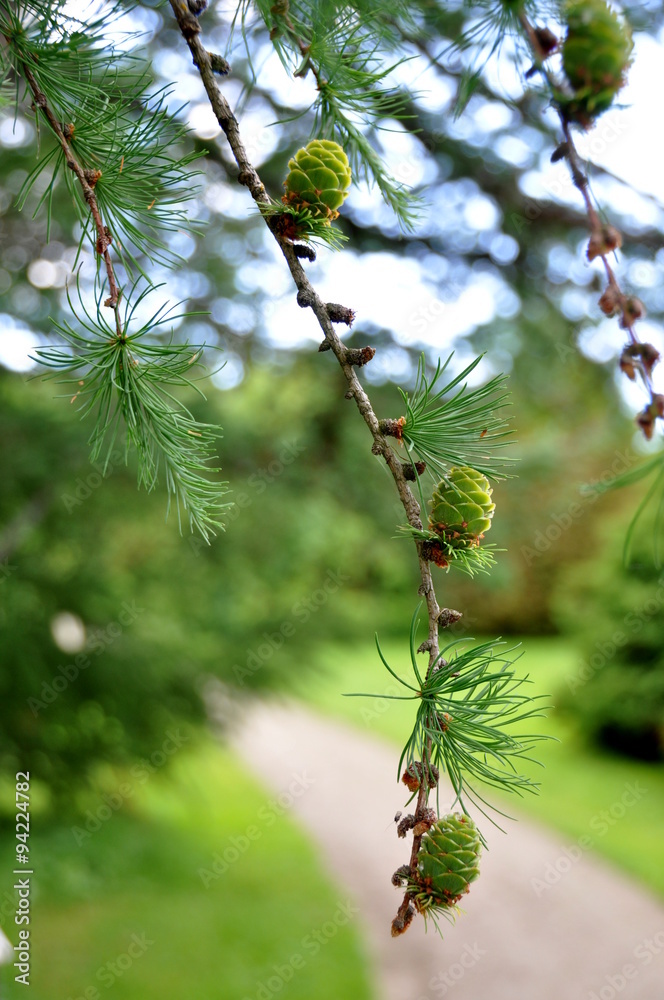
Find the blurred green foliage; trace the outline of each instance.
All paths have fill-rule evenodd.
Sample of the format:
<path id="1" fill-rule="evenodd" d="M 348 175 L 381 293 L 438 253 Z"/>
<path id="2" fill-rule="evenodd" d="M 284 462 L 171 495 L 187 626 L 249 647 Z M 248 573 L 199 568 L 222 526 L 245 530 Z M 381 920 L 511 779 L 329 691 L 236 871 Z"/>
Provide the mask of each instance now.
<path id="1" fill-rule="evenodd" d="M 611 750 L 649 761 L 664 761 L 664 654 L 662 625 L 664 614 L 664 570 L 654 564 L 652 553 L 652 525 L 644 525 L 626 563 L 613 524 L 605 523 L 600 553 L 592 561 L 584 560 L 561 574 L 555 605 L 561 627 L 577 636 L 581 644 L 583 659 L 574 675 L 570 677 L 561 704 L 579 723 L 589 736 Z"/>
<path id="2" fill-rule="evenodd" d="M 336 892 L 320 871 L 315 852 L 289 816 L 289 809 L 275 804 L 232 755 L 209 743 L 183 749 L 161 773 L 136 786 L 136 792 L 78 843 L 68 826 L 35 831 L 31 840 L 34 863 L 30 993 L 34 1000 L 74 997 L 99 1000 L 109 989 L 118 1000 L 173 999 L 187 996 L 224 1000 L 255 997 L 262 984 L 281 973 L 291 1000 L 306 1000 L 313 995 L 324 1000 L 345 996 L 366 1000 L 371 996 L 356 916 L 343 893 Z M 5 918 L 13 915 L 11 842 L 7 838 L 1 858 L 0 911 Z M 3 997 L 20 998 L 25 987 L 13 981 L 14 969 L 3 967 L 0 973 Z M 114 772 L 115 791 L 132 777 L 121 770 Z M 302 960 L 291 967 L 291 957 L 298 954 Z M 95 813 L 102 803 L 90 803 Z"/>
<path id="3" fill-rule="evenodd" d="M 106 471 L 87 465 L 84 427 L 46 385 L 7 373 L 0 377 L 0 455 L 5 473 L 0 486 L 0 509 L 6 527 L 0 543 L 3 571 L 0 617 L 2 719 L 0 745 L 5 772 L 30 769 L 61 799 L 72 799 L 71 781 L 92 779 L 101 761 L 122 762 L 157 752 L 174 721 L 200 722 L 205 715 L 200 692 L 206 674 L 247 690 L 290 685 L 296 677 L 311 670 L 311 650 L 340 636 L 364 638 L 378 628 L 382 634 L 404 635 L 418 584 L 408 541 L 396 536 L 403 517 L 383 467 L 370 455 L 369 436 L 344 399 L 341 378 L 326 356 L 300 357 L 292 366 L 254 367 L 241 385 L 224 393 L 212 390 L 208 404 L 194 403 L 198 418 L 218 420 L 229 430 L 223 444 L 224 468 L 234 487 L 236 504 L 225 531 L 208 546 L 195 535 L 179 535 L 175 518 L 164 524 L 161 496 L 136 492 L 134 473 L 119 461 Z M 463 611 L 473 632 L 554 629 L 548 608 L 552 575 L 572 557 L 591 550 L 598 504 L 589 508 L 541 552 L 536 540 L 550 522 L 542 509 L 563 510 L 579 498 L 577 485 L 553 475 L 557 454 L 570 442 L 569 468 L 581 471 L 608 459 L 578 444 L 568 427 L 547 431 L 535 413 L 521 446 L 520 478 L 496 485 L 495 535 L 504 552 L 487 583 L 468 582 L 440 572 L 441 599 Z M 77 617 L 85 628 L 85 646 L 69 652 L 58 647 L 52 631 L 63 612 Z M 400 404 L 394 387 L 373 390 L 379 414 L 395 414 Z"/>

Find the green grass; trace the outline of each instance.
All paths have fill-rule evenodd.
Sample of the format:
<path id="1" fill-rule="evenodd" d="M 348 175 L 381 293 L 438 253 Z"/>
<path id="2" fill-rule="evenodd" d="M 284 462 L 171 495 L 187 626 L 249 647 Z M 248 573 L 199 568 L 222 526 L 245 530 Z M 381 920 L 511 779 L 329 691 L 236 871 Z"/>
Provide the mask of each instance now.
<path id="1" fill-rule="evenodd" d="M 168 774 L 155 774 L 78 848 L 68 827 L 32 834 L 33 882 L 31 940 L 33 959 L 30 989 L 14 984 L 10 970 L 3 969 L 3 998 L 29 996 L 34 1000 L 96 1000 L 108 996 L 118 1000 L 241 1000 L 256 997 L 261 985 L 272 978 L 272 991 L 289 1000 L 336 1000 L 339 996 L 368 1000 L 370 993 L 358 926 L 343 911 L 346 895 L 330 885 L 321 872 L 314 849 L 284 811 L 241 767 L 229 753 L 211 745 L 176 758 Z M 3 874 L 13 868 L 7 837 L 1 858 Z M 213 872 L 214 854 L 233 862 L 218 876 Z M 4 916 L 3 924 L 14 942 L 17 931 Z M 3 878 L 1 897 L 11 882 Z M 206 889 L 200 870 L 208 872 Z"/>
<path id="2" fill-rule="evenodd" d="M 540 794 L 514 798 L 487 797 L 508 813 L 533 817 L 561 832 L 561 846 L 573 845 L 582 837 L 590 838 L 592 848 L 664 896 L 664 768 L 605 753 L 587 744 L 568 718 L 553 709 L 546 720 L 538 720 L 528 728 L 555 737 L 559 742 L 543 741 L 534 753 L 545 769 L 533 767 L 528 773 L 542 784 Z M 392 695 L 405 693 L 381 665 L 374 645 L 326 647 L 298 689 L 298 693 L 322 711 L 347 719 L 367 732 L 389 738 L 395 745 L 395 781 L 398 755 L 412 729 L 414 703 L 368 698 L 344 698 L 341 693 L 361 691 Z M 566 677 L 574 674 L 581 661 L 575 646 L 566 640 L 526 638 L 523 642 L 524 655 L 520 661 L 521 673 L 530 675 L 533 694 L 551 694 L 554 706 L 557 694 L 567 689 Z M 389 641 L 381 645 L 390 666 L 404 677 L 411 670 L 406 636 L 401 644 Z M 625 806 L 621 800 L 630 784 L 644 791 L 633 804 Z"/>

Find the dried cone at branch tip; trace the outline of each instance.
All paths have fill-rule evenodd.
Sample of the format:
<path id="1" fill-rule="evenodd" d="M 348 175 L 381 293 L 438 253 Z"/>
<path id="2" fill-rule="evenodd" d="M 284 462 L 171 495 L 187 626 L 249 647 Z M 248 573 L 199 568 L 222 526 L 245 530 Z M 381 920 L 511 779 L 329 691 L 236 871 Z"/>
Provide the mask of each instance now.
<path id="1" fill-rule="evenodd" d="M 289 162 L 289 172 L 284 185 L 287 190 L 281 201 L 296 209 L 306 209 L 314 216 L 330 223 L 338 217 L 340 208 L 348 194 L 351 181 L 351 171 L 348 158 L 340 145 L 332 140 L 312 140 L 306 147 L 301 148 Z"/>
<path id="2" fill-rule="evenodd" d="M 591 235 L 587 248 L 587 258 L 590 262 L 600 256 L 604 256 L 618 249 L 622 246 L 622 237 L 619 231 L 613 225 L 605 225 Z"/>
<path id="3" fill-rule="evenodd" d="M 560 96 L 560 102 L 569 119 L 587 127 L 598 116 L 608 109 L 625 82 L 625 73 L 630 64 L 633 45 L 630 27 L 602 0 L 570 0 L 566 8 L 567 33 L 562 48 L 562 58 L 564 71 L 574 93 L 571 97 Z"/>
<path id="4" fill-rule="evenodd" d="M 642 430 L 646 439 L 651 440 L 654 432 L 656 419 L 659 417 L 664 417 L 664 395 L 660 394 L 653 394 L 651 402 L 645 408 L 636 418 L 637 423 Z"/>
<path id="5" fill-rule="evenodd" d="M 639 354 L 642 364 L 646 370 L 647 374 L 650 375 L 654 367 L 660 359 L 659 351 L 651 344 L 644 342 L 638 345 L 640 349 Z"/>
<path id="6" fill-rule="evenodd" d="M 409 889 L 413 901 L 420 913 L 432 909 L 444 909 L 455 905 L 469 889 L 470 885 L 479 875 L 479 859 L 481 851 L 480 836 L 472 819 L 465 814 L 453 813 L 438 820 L 423 836 L 417 862 L 417 872 L 410 878 Z"/>
<path id="7" fill-rule="evenodd" d="M 636 371 L 634 363 L 634 357 L 628 349 L 624 349 L 620 357 L 619 366 L 621 371 L 627 376 L 630 381 L 636 381 Z"/>
<path id="8" fill-rule="evenodd" d="M 609 284 L 598 301 L 598 304 L 603 313 L 608 316 L 613 316 L 621 311 L 622 296 L 619 290 L 613 284 Z"/>
<path id="9" fill-rule="evenodd" d="M 448 476 L 439 483 L 433 494 L 430 518 L 430 527 L 437 534 L 451 547 L 457 549 L 465 549 L 478 546 L 486 531 L 490 529 L 495 506 L 491 500 L 492 490 L 486 477 L 481 473 L 469 467 L 455 467 L 449 470 Z"/>
<path id="10" fill-rule="evenodd" d="M 641 300 L 634 296 L 629 296 L 624 299 L 622 303 L 622 316 L 620 322 L 620 326 L 624 329 L 629 329 L 637 320 L 642 319 L 645 315 L 645 308 Z"/>

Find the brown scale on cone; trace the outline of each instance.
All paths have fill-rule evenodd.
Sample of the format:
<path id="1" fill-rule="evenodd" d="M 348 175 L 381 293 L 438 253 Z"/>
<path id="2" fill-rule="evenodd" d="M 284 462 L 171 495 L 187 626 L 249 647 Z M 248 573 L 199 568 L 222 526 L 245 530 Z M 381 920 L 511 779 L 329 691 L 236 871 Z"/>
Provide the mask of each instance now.
<path id="1" fill-rule="evenodd" d="M 433 886 L 433 881 L 431 877 L 424 877 L 420 879 L 420 886 L 426 890 L 428 898 L 426 902 L 415 899 L 414 902 L 418 912 L 426 913 L 431 906 L 435 906 L 447 908 L 455 906 L 469 891 L 469 886 L 461 893 L 455 894 L 448 890 L 443 890 L 442 895 L 435 894 L 432 890 Z"/>
<path id="2" fill-rule="evenodd" d="M 448 526 L 440 521 L 432 525 L 432 529 L 437 533 L 443 535 L 452 540 L 457 540 L 463 536 L 458 530 L 448 530 Z M 484 534 L 480 533 L 472 538 L 467 538 L 467 547 L 479 547 L 480 543 L 484 538 Z M 460 526 L 464 529 L 468 527 L 468 522 L 463 521 Z"/>

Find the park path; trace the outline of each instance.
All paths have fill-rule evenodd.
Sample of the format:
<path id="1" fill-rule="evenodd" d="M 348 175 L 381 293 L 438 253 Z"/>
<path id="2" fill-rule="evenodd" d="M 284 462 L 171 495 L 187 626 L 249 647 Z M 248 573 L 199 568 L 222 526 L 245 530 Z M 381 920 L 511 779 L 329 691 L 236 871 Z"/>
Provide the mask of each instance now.
<path id="1" fill-rule="evenodd" d="M 391 873 L 408 858 L 409 842 L 397 839 L 392 816 L 404 803 L 404 790 L 395 783 L 395 747 L 345 724 L 319 715 L 297 703 L 270 700 L 233 708 L 229 739 L 249 767 L 273 793 L 283 793 L 293 815 L 318 844 L 322 863 L 339 888 L 339 900 L 353 899 L 377 980 L 377 1000 L 427 1000 L 449 995 L 453 1000 L 653 1000 L 664 1000 L 664 905 L 625 876 L 567 839 L 525 820 L 509 823 L 507 836 L 489 827 L 484 831 L 490 848 L 484 853 L 480 878 L 473 886 L 454 928 L 443 921 L 443 941 L 417 917 L 406 934 L 395 941 L 388 931 L 401 895 L 390 883 Z M 218 700 L 219 715 L 229 714 Z M 299 789 L 296 796 L 289 795 L 289 786 Z"/>

